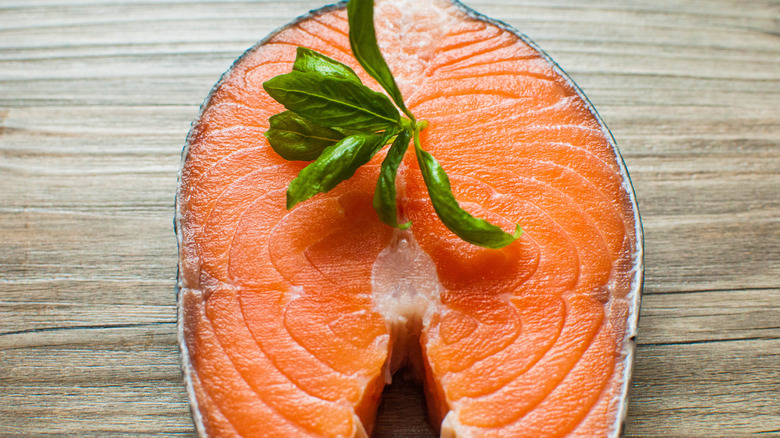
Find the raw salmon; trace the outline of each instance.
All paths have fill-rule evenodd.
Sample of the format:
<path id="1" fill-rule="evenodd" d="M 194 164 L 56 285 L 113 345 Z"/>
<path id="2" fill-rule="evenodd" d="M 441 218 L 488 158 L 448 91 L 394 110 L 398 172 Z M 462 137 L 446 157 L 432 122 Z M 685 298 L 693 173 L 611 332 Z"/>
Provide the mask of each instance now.
<path id="1" fill-rule="evenodd" d="M 436 157 L 450 176 L 455 196 L 467 211 L 511 231 L 517 222 L 525 231 L 519 240 L 498 251 L 465 243 L 444 227 L 433 210 L 413 154 L 408 153 L 399 173 L 399 218 L 413 222 L 405 232 L 382 224 L 371 205 L 383 152 L 336 189 L 285 210 L 285 189 L 306 163 L 285 161 L 272 150 L 263 135 L 272 116 L 284 109 L 264 92 L 262 82 L 291 70 L 297 45 L 314 49 L 352 67 L 371 88 L 381 90 L 351 56 L 346 13 L 343 3 L 312 12 L 266 38 L 243 55 L 214 87 L 188 137 L 179 181 L 176 221 L 179 244 L 179 322 L 183 363 L 195 424 L 202 437 L 370 437 L 383 386 L 401 366 L 413 370 L 423 382 L 431 421 L 444 437 L 599 437 L 619 435 L 624 416 L 642 276 L 641 227 L 630 181 L 611 135 L 575 84 L 527 38 L 454 2 L 443 0 L 382 1 L 375 6 L 378 43 L 414 115 L 431 123 L 422 133 L 422 147 Z"/>

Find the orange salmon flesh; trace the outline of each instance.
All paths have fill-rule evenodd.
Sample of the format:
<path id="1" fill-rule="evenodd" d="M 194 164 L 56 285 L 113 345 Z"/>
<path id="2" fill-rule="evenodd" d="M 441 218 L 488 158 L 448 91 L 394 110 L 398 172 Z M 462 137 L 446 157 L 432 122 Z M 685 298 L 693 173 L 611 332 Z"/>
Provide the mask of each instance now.
<path id="1" fill-rule="evenodd" d="M 285 110 L 262 89 L 263 82 L 291 70 L 297 46 L 311 48 L 352 67 L 371 89 L 382 90 L 352 58 L 344 4 L 317 10 L 281 29 L 245 53 L 214 87 L 188 137 L 179 179 L 176 220 L 179 249 L 179 327 L 185 377 L 198 433 L 205 437 L 370 437 L 382 391 L 396 370 L 406 366 L 423 382 L 431 424 L 445 437 L 618 437 L 625 412 L 642 276 L 641 226 L 630 182 L 611 135 L 574 83 L 527 38 L 454 2 L 443 0 L 376 1 L 375 14 L 378 42 L 412 113 L 431 124 L 421 134 L 422 147 L 436 157 L 450 177 L 454 193 L 464 209 L 511 232 L 517 222 L 525 229 L 519 240 L 499 251 L 466 244 L 443 226 L 433 209 L 413 152 L 408 152 L 398 175 L 399 219 L 413 223 L 405 232 L 384 225 L 371 207 L 383 151 L 337 188 L 285 210 L 286 186 L 307 163 L 286 161 L 273 151 L 264 136 L 270 116 Z"/>

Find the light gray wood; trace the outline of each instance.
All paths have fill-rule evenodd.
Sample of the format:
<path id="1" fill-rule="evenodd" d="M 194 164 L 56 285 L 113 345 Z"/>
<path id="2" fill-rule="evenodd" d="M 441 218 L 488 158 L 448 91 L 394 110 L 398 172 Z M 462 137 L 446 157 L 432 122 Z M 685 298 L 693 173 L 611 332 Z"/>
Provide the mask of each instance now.
<path id="1" fill-rule="evenodd" d="M 243 51 L 276 27 L 321 4 L 315 1 L 197 2 L 178 0 L 4 0 L 0 5 L 0 436 L 192 436 L 193 429 L 178 363 L 175 304 L 176 244 L 172 228 L 173 202 L 181 150 L 189 126 L 209 88 Z M 648 2 L 621 0 L 468 0 L 473 8 L 521 29 L 547 51 L 585 91 L 614 133 L 632 175 L 644 220 L 647 271 L 627 429 L 628 437 L 780 436 L 780 2 L 764 0 L 663 0 Z M 379 436 L 427 436 L 421 398 L 411 385 L 394 385 L 379 421 Z"/>

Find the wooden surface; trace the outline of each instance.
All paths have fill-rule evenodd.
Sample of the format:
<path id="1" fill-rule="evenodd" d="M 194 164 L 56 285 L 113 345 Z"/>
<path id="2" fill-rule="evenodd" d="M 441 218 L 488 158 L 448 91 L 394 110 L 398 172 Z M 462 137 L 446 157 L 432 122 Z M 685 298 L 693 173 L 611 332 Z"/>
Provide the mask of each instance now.
<path id="1" fill-rule="evenodd" d="M 236 57 L 271 30 L 321 3 L 316 1 L 54 0 L 0 0 L 0 436 L 192 436 L 193 428 L 178 365 L 175 304 L 176 244 L 172 227 L 173 202 L 181 148 L 190 123 L 211 86 Z M 547 51 L 585 90 L 615 135 L 633 177 L 646 232 L 646 280 L 626 436 L 655 437 L 780 436 L 780 2 L 765 0 L 472 0 L 468 5 L 521 29 Z M 380 421 L 380 436 L 427 436 L 418 425 L 422 401 L 415 387 L 402 384 L 390 393 Z"/>

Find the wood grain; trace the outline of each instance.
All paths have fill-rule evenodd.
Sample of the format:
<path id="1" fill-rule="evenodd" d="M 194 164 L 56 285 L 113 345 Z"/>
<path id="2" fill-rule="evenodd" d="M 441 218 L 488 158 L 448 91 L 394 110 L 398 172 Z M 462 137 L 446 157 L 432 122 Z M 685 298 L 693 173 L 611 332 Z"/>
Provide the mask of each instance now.
<path id="1" fill-rule="evenodd" d="M 190 123 L 211 86 L 241 52 L 275 28 L 321 3 L 315 1 L 51 0 L 4 0 L 0 5 L 0 436 L 194 436 L 178 362 L 174 287 L 176 247 L 172 226 L 173 202 L 181 148 Z M 765 0 L 660 0 L 652 2 L 621 0 L 468 0 L 471 7 L 519 28 L 546 50 L 584 89 L 614 133 L 632 175 L 644 220 L 647 272 L 626 436 L 634 437 L 780 436 L 780 2 Z M 429 436 L 419 392 L 407 382 L 392 386 L 378 423 L 378 436 Z"/>

